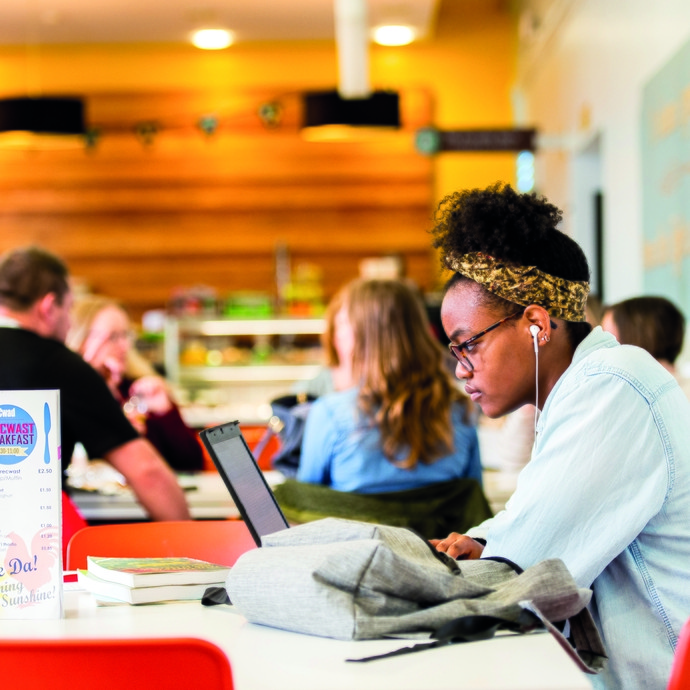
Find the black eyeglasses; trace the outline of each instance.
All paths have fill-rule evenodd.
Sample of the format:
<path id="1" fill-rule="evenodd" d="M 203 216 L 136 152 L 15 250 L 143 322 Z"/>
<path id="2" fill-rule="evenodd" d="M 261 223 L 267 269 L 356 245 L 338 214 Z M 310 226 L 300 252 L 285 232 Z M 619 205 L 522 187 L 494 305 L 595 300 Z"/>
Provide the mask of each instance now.
<path id="1" fill-rule="evenodd" d="M 522 314 L 524 310 L 521 310 L 505 317 L 461 343 L 457 345 L 450 343 L 448 346 L 449 350 L 467 372 L 471 372 L 475 369 L 468 357 L 466 350 L 471 345 L 480 338 L 498 327 L 505 322 L 513 318 Z"/>

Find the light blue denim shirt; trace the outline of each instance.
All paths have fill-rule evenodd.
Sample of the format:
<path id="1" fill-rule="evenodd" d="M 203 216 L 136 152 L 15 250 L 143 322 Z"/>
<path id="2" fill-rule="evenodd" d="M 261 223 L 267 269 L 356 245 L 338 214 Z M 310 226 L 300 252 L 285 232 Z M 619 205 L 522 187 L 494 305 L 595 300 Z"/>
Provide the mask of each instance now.
<path id="1" fill-rule="evenodd" d="M 667 684 L 677 637 L 684 621 L 690 616 L 690 404 L 673 377 L 643 349 L 622 345 L 598 327 L 577 348 L 572 363 L 549 394 L 540 419 L 531 460 L 519 477 L 516 491 L 501 513 L 468 533 L 472 536 L 483 536 L 488 540 L 483 556 L 504 556 L 525 568 L 548 557 L 563 559 L 579 585 L 592 588 L 594 595 L 590 609 L 602 635 L 609 658 L 607 671 L 591 679 L 596 688 L 631 690 L 646 688 L 663 690 Z"/>
<path id="2" fill-rule="evenodd" d="M 357 387 L 348 390 L 325 395 L 312 403 L 306 423 L 297 479 L 304 482 L 327 485 L 340 492 L 375 493 L 405 490 L 462 478 L 471 478 L 482 481 L 478 439 L 475 427 L 463 422 L 461 406 L 454 404 L 452 411 L 455 451 L 429 464 L 420 463 L 412 469 L 404 469 L 396 466 L 384 457 L 379 430 L 357 410 Z"/>

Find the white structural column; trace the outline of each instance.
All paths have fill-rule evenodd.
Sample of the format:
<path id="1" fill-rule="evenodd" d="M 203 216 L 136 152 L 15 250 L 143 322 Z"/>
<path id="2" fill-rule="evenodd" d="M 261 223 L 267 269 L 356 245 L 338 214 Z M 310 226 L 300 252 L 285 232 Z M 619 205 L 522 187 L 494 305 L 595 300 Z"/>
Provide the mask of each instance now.
<path id="1" fill-rule="evenodd" d="M 369 76 L 369 45 L 367 0 L 335 0 L 335 30 L 338 56 L 339 78 L 339 93 L 342 98 L 368 98 L 371 92 Z"/>

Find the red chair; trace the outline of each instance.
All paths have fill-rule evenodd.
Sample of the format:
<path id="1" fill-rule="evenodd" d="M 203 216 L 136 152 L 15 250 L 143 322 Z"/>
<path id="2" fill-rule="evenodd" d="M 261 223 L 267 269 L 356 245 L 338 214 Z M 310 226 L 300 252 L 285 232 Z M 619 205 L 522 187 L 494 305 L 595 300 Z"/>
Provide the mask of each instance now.
<path id="1" fill-rule="evenodd" d="M 690 618 L 682 628 L 675 654 L 674 660 L 667 690 L 688 690 L 690 687 Z"/>
<path id="2" fill-rule="evenodd" d="M 255 456 L 258 466 L 264 471 L 272 470 L 271 460 L 280 448 L 280 438 L 276 435 L 272 435 L 267 441 L 258 457 Z M 267 429 L 266 425 L 243 425 L 241 427 L 242 433 L 251 451 L 254 452 L 259 442 L 264 438 Z M 204 471 L 216 471 L 216 468 L 202 441 L 199 439 L 202 449 L 204 459 L 204 463 L 203 467 Z"/>
<path id="3" fill-rule="evenodd" d="M 268 440 L 259 456 L 255 458 L 258 465 L 263 471 L 272 470 L 271 459 L 280 448 L 280 440 L 278 436 L 274 434 Z M 242 433 L 250 449 L 254 453 L 258 444 L 264 437 L 267 431 L 267 425 L 241 425 Z"/>
<path id="4" fill-rule="evenodd" d="M 69 571 L 87 567 L 87 556 L 125 557 L 189 557 L 229 566 L 233 565 L 242 553 L 257 546 L 244 522 L 239 520 L 177 521 L 118 524 L 87 527 L 74 534 L 67 547 L 66 566 Z"/>
<path id="5" fill-rule="evenodd" d="M 62 495 L 62 548 L 63 566 L 66 567 L 66 552 L 69 541 L 76 532 L 88 526 L 87 522 L 83 517 L 74 503 L 68 495 L 63 490 Z"/>
<path id="6" fill-rule="evenodd" d="M 198 687 L 207 690 L 232 690 L 233 684 L 230 663 L 225 653 L 213 643 L 200 639 L 192 638 L 146 639 L 82 639 L 0 640 L 0 664 L 3 686 L 15 688 L 50 688 L 54 690 L 146 690 L 159 687 L 168 690 L 187 690 Z"/>

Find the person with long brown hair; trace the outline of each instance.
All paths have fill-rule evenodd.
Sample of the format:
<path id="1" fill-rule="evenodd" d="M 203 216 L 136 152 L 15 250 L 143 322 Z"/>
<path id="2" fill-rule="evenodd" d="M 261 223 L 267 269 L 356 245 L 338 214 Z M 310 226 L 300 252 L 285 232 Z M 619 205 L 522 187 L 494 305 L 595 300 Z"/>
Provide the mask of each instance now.
<path id="1" fill-rule="evenodd" d="M 399 491 L 462 478 L 471 478 L 481 482 L 481 468 L 476 430 L 473 424 L 469 400 L 459 391 L 444 363 L 445 353 L 432 334 L 419 294 L 409 283 L 397 280 L 358 279 L 346 285 L 336 297 L 342 304 L 335 317 L 333 337 L 340 361 L 346 358 L 350 361 L 354 386 L 319 398 L 313 405 L 307 418 L 297 479 L 303 482 L 322 484 L 340 491 L 371 493 Z"/>
<path id="2" fill-rule="evenodd" d="M 311 379 L 296 382 L 292 389 L 295 394 L 303 393 L 316 397 L 339 390 L 343 390 L 352 386 L 351 373 L 351 363 L 347 357 L 342 362 L 338 351 L 339 345 L 335 337 L 336 325 L 335 319 L 342 305 L 343 291 L 341 290 L 330 300 L 324 314 L 325 327 L 320 339 L 323 350 L 324 363 L 315 377 Z"/>

